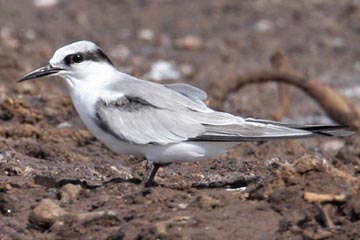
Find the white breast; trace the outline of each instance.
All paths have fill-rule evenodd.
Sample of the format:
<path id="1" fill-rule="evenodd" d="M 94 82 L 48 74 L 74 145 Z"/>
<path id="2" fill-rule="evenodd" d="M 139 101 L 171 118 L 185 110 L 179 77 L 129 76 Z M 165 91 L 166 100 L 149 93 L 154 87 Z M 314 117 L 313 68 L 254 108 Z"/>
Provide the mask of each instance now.
<path id="1" fill-rule="evenodd" d="M 133 144 L 129 144 L 119 140 L 102 130 L 95 122 L 96 117 L 95 114 L 95 104 L 100 96 L 99 92 L 108 96 L 111 94 L 106 94 L 106 92 L 102 91 L 98 88 L 92 88 L 92 86 L 82 87 L 78 85 L 72 85 L 69 88 L 70 95 L 74 106 L 84 124 L 88 129 L 96 138 L 102 142 L 113 151 L 117 153 L 133 154 L 140 155 L 144 154 L 136 147 Z M 122 97 L 120 93 L 119 96 L 114 96 L 114 98 Z"/>

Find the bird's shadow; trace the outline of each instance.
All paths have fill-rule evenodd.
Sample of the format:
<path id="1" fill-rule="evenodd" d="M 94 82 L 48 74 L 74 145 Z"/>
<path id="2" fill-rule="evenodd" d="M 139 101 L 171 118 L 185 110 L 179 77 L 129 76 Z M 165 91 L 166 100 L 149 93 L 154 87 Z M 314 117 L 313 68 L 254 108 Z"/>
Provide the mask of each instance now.
<path id="1" fill-rule="evenodd" d="M 34 177 L 34 183 L 49 188 L 60 188 L 65 185 L 68 184 L 80 185 L 83 189 L 95 189 L 106 186 L 110 184 L 117 183 L 130 183 L 138 185 L 142 184 L 142 180 L 138 178 L 127 178 L 129 179 L 121 178 L 113 178 L 98 184 L 94 184 L 90 183 L 85 180 L 75 179 L 61 179 L 57 181 L 55 178 L 44 176 L 38 175 Z M 243 176 L 242 178 L 228 181 L 204 182 L 191 183 L 190 187 L 197 189 L 215 189 L 213 188 L 222 189 L 220 188 L 227 189 L 235 189 L 248 186 L 250 184 L 257 183 L 260 179 L 260 177 L 245 178 Z M 170 187 L 166 185 L 168 184 L 155 183 L 153 187 L 175 188 L 174 186 Z"/>
<path id="2" fill-rule="evenodd" d="M 111 179 L 98 184 L 94 184 L 90 183 L 85 180 L 75 179 L 61 179 L 57 181 L 55 178 L 46 176 L 45 176 L 38 175 L 34 177 L 34 183 L 48 188 L 60 188 L 65 185 L 68 184 L 80 185 L 82 188 L 87 189 L 94 189 L 105 186 L 112 183 L 126 183 L 141 184 L 141 179 L 137 178 L 131 178 L 127 179 L 123 178 L 113 178 Z"/>

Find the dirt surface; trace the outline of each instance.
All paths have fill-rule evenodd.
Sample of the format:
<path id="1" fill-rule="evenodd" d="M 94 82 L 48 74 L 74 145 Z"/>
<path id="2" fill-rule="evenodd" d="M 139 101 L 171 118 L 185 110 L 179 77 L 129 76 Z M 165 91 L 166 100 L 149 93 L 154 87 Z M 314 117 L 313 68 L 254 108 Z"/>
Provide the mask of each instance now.
<path id="1" fill-rule="evenodd" d="M 358 88 L 360 65 L 360 5 L 357 1 L 317 0 L 294 1 L 278 0 L 211 0 L 205 1 L 175 0 L 71 1 L 44 1 L 0 0 L 0 239 L 360 239 L 360 184 L 358 176 L 360 164 L 360 141 L 356 136 L 345 139 L 314 139 L 242 144 L 223 155 L 205 162 L 174 164 L 160 170 L 156 178 L 158 186 L 145 189 L 141 184 L 146 168 L 146 162 L 135 156 L 120 156 L 111 152 L 85 129 L 72 106 L 65 87 L 60 79 L 51 78 L 16 84 L 16 80 L 28 71 L 47 62 L 57 48 L 73 41 L 84 39 L 96 41 L 122 71 L 144 78 L 150 78 L 152 65 L 161 60 L 173 65 L 177 74 L 160 81 L 167 82 L 187 82 L 206 90 L 209 96 L 208 102 L 213 108 L 239 115 L 272 119 L 278 104 L 277 84 L 273 83 L 247 86 L 228 95 L 225 101 L 218 101 L 216 97 L 221 90 L 215 87 L 219 83 L 226 85 L 233 75 L 250 70 L 270 68 L 269 57 L 279 49 L 285 54 L 291 68 L 318 79 L 342 92 L 354 102 L 359 102 Z M 332 122 L 315 103 L 299 90 L 293 90 L 288 111 L 282 120 L 300 123 L 327 123 Z"/>

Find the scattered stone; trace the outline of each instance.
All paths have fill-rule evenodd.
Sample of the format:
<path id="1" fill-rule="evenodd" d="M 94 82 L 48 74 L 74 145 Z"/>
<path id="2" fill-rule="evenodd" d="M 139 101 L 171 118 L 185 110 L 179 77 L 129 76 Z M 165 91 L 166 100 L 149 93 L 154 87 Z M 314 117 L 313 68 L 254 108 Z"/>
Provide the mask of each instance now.
<path id="1" fill-rule="evenodd" d="M 184 210 L 185 209 L 190 205 L 186 203 L 181 203 L 179 204 L 178 205 L 179 208 Z"/>
<path id="2" fill-rule="evenodd" d="M 66 122 L 63 122 L 57 125 L 57 128 L 71 128 L 73 126 L 72 122 L 68 121 L 64 121 Z"/>
<path id="3" fill-rule="evenodd" d="M 181 77 L 181 73 L 175 68 L 175 64 L 171 62 L 161 60 L 152 64 L 151 69 L 149 73 L 145 74 L 145 78 L 147 78 L 154 81 L 173 80 L 177 80 Z"/>
<path id="4" fill-rule="evenodd" d="M 274 25 L 271 21 L 264 19 L 260 19 L 262 20 L 257 21 L 254 26 L 255 31 L 262 33 L 269 32 L 273 30 L 274 26 Z"/>
<path id="5" fill-rule="evenodd" d="M 67 212 L 50 199 L 43 199 L 39 204 L 38 206 L 33 209 L 29 216 L 29 222 L 36 225 L 41 227 L 47 229 L 61 217 L 67 214 Z"/>
<path id="6" fill-rule="evenodd" d="M 62 187 L 59 193 L 61 203 L 67 204 L 68 203 L 72 203 L 78 196 L 81 190 L 81 186 L 80 185 L 76 185 L 69 183 Z"/>
<path id="7" fill-rule="evenodd" d="M 145 41 L 149 41 L 150 42 L 154 40 L 155 38 L 155 33 L 150 29 L 142 29 L 138 31 L 137 35 L 138 39 Z"/>
<path id="8" fill-rule="evenodd" d="M 192 35 L 187 35 L 187 36 L 175 40 L 175 46 L 180 49 L 193 50 L 197 50 L 202 48 L 204 44 L 203 45 L 203 41 L 200 37 Z"/>
<path id="9" fill-rule="evenodd" d="M 32 210 L 29 216 L 29 222 L 35 225 L 44 229 L 49 229 L 50 227 L 56 229 L 61 229 L 62 226 L 64 226 L 64 222 L 77 222 L 81 224 L 85 224 L 89 222 L 99 220 L 97 219 L 107 218 L 118 219 L 118 213 L 114 211 L 99 211 L 79 213 L 70 213 L 66 211 L 56 204 L 53 200 L 45 198 L 39 204 L 39 205 Z"/>
<path id="10" fill-rule="evenodd" d="M 190 78 L 194 76 L 196 71 L 195 72 L 195 67 L 193 65 L 187 64 L 182 64 L 180 67 L 180 71 L 183 76 L 187 78 Z"/>
<path id="11" fill-rule="evenodd" d="M 320 146 L 321 150 L 325 152 L 331 152 L 336 153 L 345 145 L 345 141 L 342 139 L 332 139 L 322 143 Z"/>
<path id="12" fill-rule="evenodd" d="M 59 3 L 59 0 L 33 0 L 33 4 L 35 7 L 44 8 L 48 8 L 53 7 Z"/>

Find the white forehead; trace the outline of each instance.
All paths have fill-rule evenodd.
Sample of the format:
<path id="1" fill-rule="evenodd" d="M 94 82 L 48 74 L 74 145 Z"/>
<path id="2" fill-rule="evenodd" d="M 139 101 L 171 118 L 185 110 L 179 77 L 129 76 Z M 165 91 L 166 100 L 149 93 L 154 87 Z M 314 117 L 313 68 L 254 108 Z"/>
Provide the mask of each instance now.
<path id="1" fill-rule="evenodd" d="M 55 51 L 54 55 L 53 56 L 50 60 L 49 63 L 52 64 L 61 62 L 64 58 L 66 55 L 82 52 L 91 52 L 96 50 L 99 48 L 95 43 L 88 41 L 78 41 L 62 47 Z"/>

